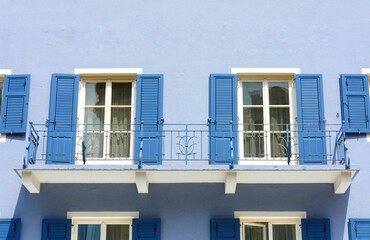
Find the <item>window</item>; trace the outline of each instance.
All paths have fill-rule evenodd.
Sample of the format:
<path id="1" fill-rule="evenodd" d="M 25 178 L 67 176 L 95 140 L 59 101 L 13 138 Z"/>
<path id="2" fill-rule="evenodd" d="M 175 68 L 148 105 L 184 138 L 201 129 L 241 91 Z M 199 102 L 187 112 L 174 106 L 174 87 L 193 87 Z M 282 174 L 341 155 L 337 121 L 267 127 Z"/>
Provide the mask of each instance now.
<path id="1" fill-rule="evenodd" d="M 75 220 L 73 226 L 74 226 L 72 232 L 73 240 L 130 240 L 131 238 L 130 225 L 131 227 L 131 220 L 125 220 L 103 219 L 90 219 L 88 220 Z"/>
<path id="2" fill-rule="evenodd" d="M 86 158 L 90 160 L 125 160 L 132 159 L 133 149 L 134 111 L 135 88 L 136 86 L 136 75 L 132 74 L 125 76 L 98 77 L 88 76 L 80 76 L 82 81 L 80 90 L 81 100 L 79 111 L 79 126 L 80 138 L 77 144 L 80 145 L 84 142 L 86 149 Z"/>
<path id="3" fill-rule="evenodd" d="M 0 77 L 0 116 L 1 114 L 2 101 L 3 89 L 3 78 Z"/>
<path id="4" fill-rule="evenodd" d="M 269 240 L 267 239 L 276 240 L 296 240 L 300 239 L 299 224 L 293 221 L 281 220 L 272 220 L 264 222 L 262 221 L 243 221 L 242 224 L 243 240 Z"/>
<path id="5" fill-rule="evenodd" d="M 242 126 L 240 139 L 242 139 L 241 144 L 241 155 L 246 159 L 253 160 L 264 159 L 269 160 L 274 159 L 287 159 L 287 144 L 291 139 L 291 133 L 287 139 L 288 131 L 293 130 L 291 125 L 294 121 L 293 96 L 293 85 L 292 77 L 262 77 L 254 76 L 256 77 L 247 76 L 249 77 L 238 76 L 240 82 L 239 85 L 241 97 L 241 101 L 239 113 L 239 119 L 241 119 Z"/>

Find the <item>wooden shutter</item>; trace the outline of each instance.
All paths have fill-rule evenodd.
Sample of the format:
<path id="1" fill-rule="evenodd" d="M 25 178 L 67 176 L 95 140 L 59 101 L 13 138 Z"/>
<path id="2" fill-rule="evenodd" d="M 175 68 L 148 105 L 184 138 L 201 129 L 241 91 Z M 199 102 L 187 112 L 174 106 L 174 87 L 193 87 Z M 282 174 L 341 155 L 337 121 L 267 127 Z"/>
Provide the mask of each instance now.
<path id="1" fill-rule="evenodd" d="M 296 75 L 297 110 L 298 126 L 299 150 L 299 156 L 300 164 L 326 164 L 326 142 L 324 118 L 324 109 L 323 96 L 322 79 L 322 75 Z"/>
<path id="2" fill-rule="evenodd" d="M 302 219 L 301 223 L 302 231 L 302 240 L 329 240 L 331 239 L 330 228 L 330 220 L 328 219 Z"/>
<path id="3" fill-rule="evenodd" d="M 349 236 L 350 236 L 349 240 L 353 240 L 370 239 L 370 219 L 351 219 L 350 218 L 348 226 L 349 225 L 348 230 L 349 228 Z"/>
<path id="4" fill-rule="evenodd" d="M 77 117 L 78 99 L 79 77 L 78 75 L 64 74 L 53 74 L 52 77 L 50 98 L 49 119 L 48 132 L 47 155 L 46 157 L 47 163 L 59 163 L 70 164 L 74 163 L 75 157 L 76 133 Z"/>
<path id="5" fill-rule="evenodd" d="M 210 100 L 209 107 L 209 120 L 210 142 L 210 164 L 230 164 L 232 160 L 237 165 L 238 153 L 238 128 L 237 105 L 237 75 L 231 74 L 210 74 L 209 91 Z M 231 143 L 231 137 L 232 139 L 232 146 Z"/>
<path id="6" fill-rule="evenodd" d="M 211 219 L 211 240 L 240 240 L 240 223 L 239 219 Z"/>
<path id="7" fill-rule="evenodd" d="M 30 79 L 30 75 L 6 75 L 4 79 L 4 87 L 2 104 L 1 108 L 1 112 L 0 133 L 25 133 L 27 126 L 27 118 L 29 97 Z"/>
<path id="8" fill-rule="evenodd" d="M 160 240 L 161 238 L 161 228 L 160 219 L 133 219 L 133 228 L 132 239 L 135 240 Z"/>
<path id="9" fill-rule="evenodd" d="M 18 240 L 20 239 L 21 221 L 20 219 L 0 219 L 0 239 L 9 240 Z"/>
<path id="10" fill-rule="evenodd" d="M 163 75 L 138 75 L 137 80 L 137 101 L 136 106 L 135 145 L 134 156 L 136 165 L 138 163 L 141 158 L 143 164 L 161 164 L 162 156 L 162 145 L 163 113 Z"/>
<path id="11" fill-rule="evenodd" d="M 71 220 L 69 219 L 45 219 L 43 220 L 42 229 L 42 240 L 70 240 L 71 238 Z"/>
<path id="12" fill-rule="evenodd" d="M 356 75 L 342 74 L 340 77 L 341 101 L 342 111 L 342 119 L 345 124 L 345 131 L 348 133 L 369 133 L 370 131 L 369 116 L 368 118 L 369 110 L 369 90 L 368 79 L 367 75 Z"/>

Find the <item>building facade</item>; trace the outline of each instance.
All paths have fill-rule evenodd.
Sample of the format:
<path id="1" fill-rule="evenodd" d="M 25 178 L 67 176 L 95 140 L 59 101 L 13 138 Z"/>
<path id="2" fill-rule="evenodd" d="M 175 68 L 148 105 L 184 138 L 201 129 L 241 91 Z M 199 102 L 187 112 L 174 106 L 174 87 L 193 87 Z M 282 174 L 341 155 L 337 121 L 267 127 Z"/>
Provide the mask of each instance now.
<path id="1" fill-rule="evenodd" d="M 370 193 L 368 186 L 370 179 L 370 154 L 369 91 L 370 57 L 368 45 L 370 19 L 361 11 L 370 7 L 368 1 L 260 1 L 128 1 L 107 0 L 54 2 L 37 0 L 31 2 L 4 0 L 2 6 L 0 49 L 0 162 L 0 239 L 85 240 L 186 240 L 295 240 L 328 239 L 337 240 L 370 239 Z"/>

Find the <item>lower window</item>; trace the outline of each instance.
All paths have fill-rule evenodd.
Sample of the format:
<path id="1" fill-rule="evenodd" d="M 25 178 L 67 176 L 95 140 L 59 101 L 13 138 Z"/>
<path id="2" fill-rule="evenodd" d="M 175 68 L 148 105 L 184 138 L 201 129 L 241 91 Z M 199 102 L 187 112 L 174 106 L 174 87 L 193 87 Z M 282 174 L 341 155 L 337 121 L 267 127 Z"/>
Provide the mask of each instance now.
<path id="1" fill-rule="evenodd" d="M 131 233 L 130 232 L 130 222 L 124 222 L 115 220 L 107 221 L 98 221 L 91 220 L 87 221 L 77 221 L 77 228 L 74 229 L 78 231 L 72 235 L 74 235 L 73 240 L 130 240 Z"/>
<path id="2" fill-rule="evenodd" d="M 293 221 L 291 222 L 287 221 L 283 221 L 279 222 L 280 221 L 272 221 L 266 222 L 252 221 L 243 221 L 242 224 L 243 240 L 299 240 L 300 238 L 299 228 L 299 224 Z"/>

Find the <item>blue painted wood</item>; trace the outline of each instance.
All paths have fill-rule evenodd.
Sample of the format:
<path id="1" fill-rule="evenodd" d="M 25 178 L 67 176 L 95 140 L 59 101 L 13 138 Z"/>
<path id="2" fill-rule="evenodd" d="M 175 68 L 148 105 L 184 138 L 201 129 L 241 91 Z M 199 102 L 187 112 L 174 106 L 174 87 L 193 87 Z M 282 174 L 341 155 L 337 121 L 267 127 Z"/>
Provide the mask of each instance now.
<path id="1" fill-rule="evenodd" d="M 370 131 L 369 116 L 368 118 L 369 110 L 369 93 L 368 76 L 364 74 L 342 74 L 340 77 L 341 103 L 342 117 L 342 121 L 344 121 L 345 131 L 347 133 L 369 133 Z"/>
<path id="2" fill-rule="evenodd" d="M 26 133 L 27 125 L 28 106 L 29 100 L 30 75 L 6 75 L 4 79 L 4 84 L 3 99 L 1 109 L 2 109 L 1 113 L 0 130 L 1 133 Z"/>
<path id="3" fill-rule="evenodd" d="M 161 223 L 159 218 L 155 218 L 151 219 L 133 219 L 132 227 L 133 231 L 132 236 L 132 240 L 160 240 L 161 238 Z"/>
<path id="4" fill-rule="evenodd" d="M 15 218 L 17 219 L 0 219 L 0 240 L 18 240 L 20 239 L 21 223 L 21 219 Z"/>
<path id="5" fill-rule="evenodd" d="M 238 219 L 211 219 L 211 240 L 239 240 L 240 238 L 240 220 Z"/>
<path id="6" fill-rule="evenodd" d="M 300 164 L 327 164 L 326 139 L 325 133 L 324 114 L 323 89 L 322 84 L 322 77 L 320 74 L 312 75 L 301 74 L 296 76 L 296 86 L 297 108 L 298 129 L 299 151 L 299 158 Z"/>
<path id="7" fill-rule="evenodd" d="M 141 164 L 161 164 L 162 160 L 162 144 L 163 114 L 163 75 L 160 74 L 156 75 L 150 75 L 147 74 L 143 75 L 138 75 L 137 80 L 136 124 L 134 154 L 135 163 L 139 165 L 140 159 L 140 152 L 141 138 L 143 141 L 141 156 Z"/>
<path id="8" fill-rule="evenodd" d="M 50 97 L 49 119 L 48 132 L 47 150 L 46 163 L 55 164 L 73 164 L 75 160 L 76 131 L 77 119 L 78 99 L 79 79 L 79 75 L 65 74 L 53 74 L 52 77 Z"/>
<path id="9" fill-rule="evenodd" d="M 330 226 L 330 219 L 302 219 L 301 223 L 302 233 L 302 240 L 329 240 L 331 239 Z"/>
<path id="10" fill-rule="evenodd" d="M 238 132 L 237 101 L 237 75 L 231 74 L 211 74 L 209 80 L 209 120 L 210 142 L 209 152 L 210 156 L 210 164 L 230 164 L 233 160 L 233 164 L 237 164 L 238 156 Z M 230 137 L 233 137 L 233 150 L 231 151 Z"/>
<path id="11" fill-rule="evenodd" d="M 368 218 L 357 218 L 355 219 L 349 219 L 348 227 L 349 231 L 349 240 L 361 240 L 370 239 L 370 219 Z"/>
<path id="12" fill-rule="evenodd" d="M 44 219 L 42 223 L 42 240 L 70 240 L 71 238 L 71 220 L 69 219 Z"/>

